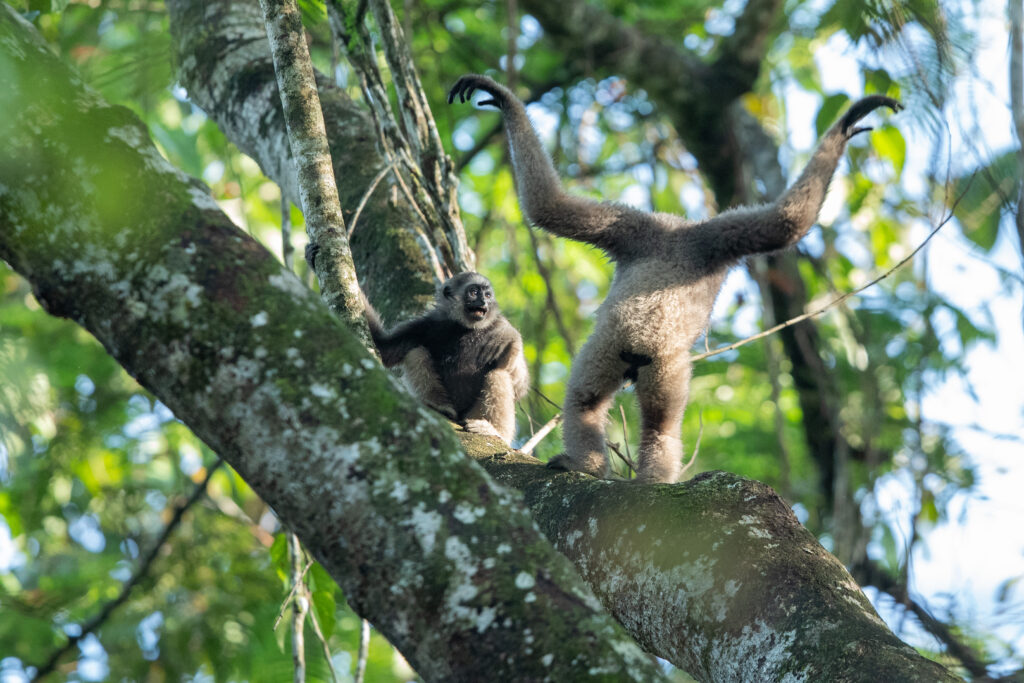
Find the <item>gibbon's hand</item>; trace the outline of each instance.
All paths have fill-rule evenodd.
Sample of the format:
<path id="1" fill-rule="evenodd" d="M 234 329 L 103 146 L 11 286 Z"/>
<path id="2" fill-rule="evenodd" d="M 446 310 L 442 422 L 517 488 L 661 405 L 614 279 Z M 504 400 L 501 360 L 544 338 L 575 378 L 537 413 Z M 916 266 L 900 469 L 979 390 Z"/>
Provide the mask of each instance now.
<path id="1" fill-rule="evenodd" d="M 477 102 L 481 106 L 493 106 L 503 110 L 505 104 L 514 96 L 508 89 L 486 76 L 475 74 L 468 74 L 461 77 L 451 89 L 447 100 L 449 104 L 453 103 L 457 95 L 461 103 L 471 99 L 473 92 L 478 89 L 490 95 L 491 98 Z"/>
<path id="2" fill-rule="evenodd" d="M 847 140 L 860 133 L 872 130 L 870 126 L 852 128 L 854 124 L 878 107 L 887 106 L 894 112 L 900 111 L 904 107 L 900 102 L 890 97 L 879 95 L 872 95 L 863 98 L 854 103 L 842 118 L 840 123 L 842 131 Z"/>
<path id="3" fill-rule="evenodd" d="M 315 261 L 320 249 L 319 245 L 309 242 L 305 248 L 305 259 L 310 269 L 315 273 Z"/>

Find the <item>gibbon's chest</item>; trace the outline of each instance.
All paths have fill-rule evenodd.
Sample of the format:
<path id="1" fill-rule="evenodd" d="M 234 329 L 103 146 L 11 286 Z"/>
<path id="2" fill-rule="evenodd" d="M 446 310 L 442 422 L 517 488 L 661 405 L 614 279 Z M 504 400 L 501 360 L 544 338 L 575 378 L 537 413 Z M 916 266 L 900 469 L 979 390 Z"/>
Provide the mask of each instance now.
<path id="1" fill-rule="evenodd" d="M 460 416 L 470 408 L 482 390 L 485 376 L 494 360 L 493 356 L 495 344 L 498 340 L 497 325 L 493 325 L 483 330 L 466 329 L 458 325 L 449 325 L 443 330 L 438 330 L 439 334 L 433 335 L 424 344 L 430 355 L 434 368 Z"/>

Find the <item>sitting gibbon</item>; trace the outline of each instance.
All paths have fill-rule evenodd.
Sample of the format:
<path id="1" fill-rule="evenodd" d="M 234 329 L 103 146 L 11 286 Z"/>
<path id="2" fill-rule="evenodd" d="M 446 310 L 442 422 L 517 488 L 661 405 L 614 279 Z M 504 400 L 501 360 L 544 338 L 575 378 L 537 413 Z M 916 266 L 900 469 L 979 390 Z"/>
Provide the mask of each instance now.
<path id="1" fill-rule="evenodd" d="M 464 425 L 469 432 L 498 436 L 508 443 L 515 437 L 515 403 L 527 392 L 529 380 L 521 338 L 517 330 L 500 314 L 490 281 L 479 273 L 459 273 L 438 287 L 434 308 L 421 317 L 401 323 L 389 332 L 385 330 L 375 310 L 364 300 L 371 335 L 386 368 L 402 364 L 404 382 L 422 402 L 451 420 Z"/>

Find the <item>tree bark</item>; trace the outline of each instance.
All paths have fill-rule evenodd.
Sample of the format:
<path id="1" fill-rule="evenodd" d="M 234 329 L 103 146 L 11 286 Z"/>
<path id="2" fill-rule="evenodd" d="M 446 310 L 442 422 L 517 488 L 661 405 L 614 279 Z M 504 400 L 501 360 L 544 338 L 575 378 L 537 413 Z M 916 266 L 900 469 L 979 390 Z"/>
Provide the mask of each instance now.
<path id="1" fill-rule="evenodd" d="M 569 564 L 543 537 L 516 494 L 492 480 L 462 452 L 448 425 L 405 393 L 353 335 L 319 300 L 259 244 L 233 226 L 200 184 L 169 165 L 150 142 L 144 127 L 129 110 L 108 105 L 59 62 L 31 27 L 6 5 L 0 5 L 0 72 L 5 74 L 4 116 L 0 120 L 0 256 L 29 281 L 45 310 L 81 323 L 131 373 L 231 465 L 296 534 L 336 580 L 355 609 L 371 619 L 426 680 L 545 679 L 658 680 L 662 676 L 647 654 L 608 616 Z"/>
<path id="2" fill-rule="evenodd" d="M 543 533 L 572 561 L 606 607 L 644 647 L 703 681 L 803 680 L 812 681 L 954 681 L 958 679 L 902 642 L 887 628 L 849 573 L 798 521 L 789 506 L 767 485 L 725 472 L 708 472 L 682 484 L 645 486 L 623 481 L 601 481 L 580 473 L 554 474 L 534 458 L 502 449 L 484 437 L 462 433 L 463 447 L 498 481 L 521 490 Z"/>

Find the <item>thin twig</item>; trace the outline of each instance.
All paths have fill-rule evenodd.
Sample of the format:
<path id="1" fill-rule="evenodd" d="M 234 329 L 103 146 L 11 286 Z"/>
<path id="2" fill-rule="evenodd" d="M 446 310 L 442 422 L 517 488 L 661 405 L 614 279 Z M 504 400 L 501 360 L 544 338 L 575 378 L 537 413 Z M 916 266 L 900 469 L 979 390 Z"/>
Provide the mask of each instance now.
<path id="1" fill-rule="evenodd" d="M 537 431 L 519 450 L 523 453 L 529 455 L 542 439 L 546 437 L 562 420 L 562 415 L 559 413 L 554 416 Z"/>
<path id="2" fill-rule="evenodd" d="M 699 421 L 699 429 L 692 456 L 685 466 L 684 465 L 680 472 L 680 477 L 688 471 L 695 463 L 698 456 L 700 444 L 701 444 L 703 433 L 703 425 L 702 412 L 701 410 L 698 417 Z"/>
<path id="3" fill-rule="evenodd" d="M 368 654 L 370 635 L 370 625 L 367 619 L 361 619 L 360 639 L 354 683 L 364 683 L 368 659 Z"/>
<path id="4" fill-rule="evenodd" d="M 306 661 L 305 657 L 304 634 L 305 619 L 309 609 L 308 591 L 303 580 L 304 572 L 301 568 L 302 564 L 303 552 L 297 535 L 289 531 L 287 535 L 289 553 L 291 560 L 291 572 L 293 592 L 297 594 L 292 601 L 292 645 L 293 679 L 294 683 L 305 683 Z"/>
<path id="5" fill-rule="evenodd" d="M 217 461 L 208 469 L 205 477 L 185 502 L 179 505 L 158 538 L 133 575 L 123 584 L 122 589 L 117 597 L 104 605 L 100 612 L 82 626 L 78 634 L 68 636 L 68 641 L 50 656 L 46 662 L 38 668 L 34 680 L 41 680 L 53 671 L 62 656 L 74 648 L 84 637 L 98 628 L 111 616 L 115 609 L 125 602 L 134 588 L 148 573 L 154 561 L 172 533 L 179 526 L 186 511 L 203 496 L 213 475 L 223 463 L 223 459 L 218 457 Z"/>
<path id="6" fill-rule="evenodd" d="M 629 446 L 629 438 L 626 418 L 623 405 L 619 402 L 619 409 L 622 427 L 624 445 L 626 454 L 631 460 L 631 452 Z"/>
<path id="7" fill-rule="evenodd" d="M 620 449 L 616 442 L 606 441 L 606 444 L 609 449 L 621 459 L 628 469 L 627 478 L 636 472 L 636 467 L 634 462 L 624 453 Z"/>
<path id="8" fill-rule="evenodd" d="M 298 586 L 302 584 L 302 580 L 314 562 L 310 559 L 299 578 L 298 582 L 293 583 L 288 595 L 282 601 L 278 615 L 272 629 L 276 631 L 282 620 L 287 607 L 297 591 Z"/>
<path id="9" fill-rule="evenodd" d="M 333 683 L 338 683 L 337 673 L 334 666 L 330 649 L 325 636 L 322 630 L 315 610 L 310 610 L 309 614 L 314 631 L 321 645 L 331 676 Z"/>
<path id="10" fill-rule="evenodd" d="M 560 406 L 541 392 L 537 387 L 531 386 L 530 389 L 545 401 L 557 409 L 561 411 L 561 406 Z"/>
<path id="11" fill-rule="evenodd" d="M 388 163 L 374 178 L 363 195 L 350 223 L 348 229 L 348 235 L 350 239 L 357 224 L 360 216 L 366 204 L 376 188 L 387 172 L 393 169 L 393 163 Z"/>
<path id="12" fill-rule="evenodd" d="M 691 356 L 691 363 L 735 349 L 779 331 L 807 319 L 819 316 L 848 299 L 860 293 L 889 276 L 912 259 L 953 217 L 955 209 L 965 195 L 977 173 L 971 176 L 963 190 L 951 207 L 948 214 L 908 256 L 886 271 L 866 284 L 831 301 L 827 304 L 813 311 L 794 317 L 767 330 L 720 348 Z"/>

